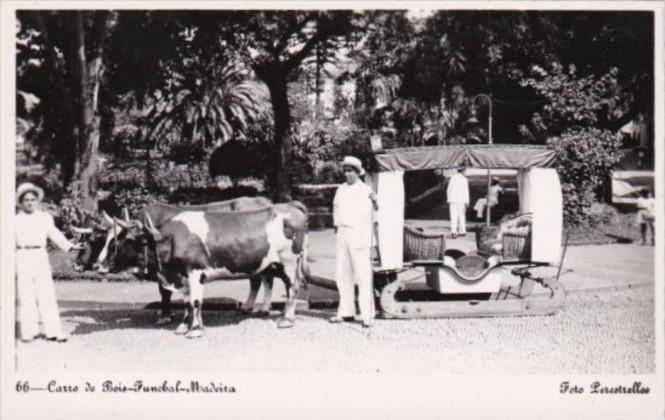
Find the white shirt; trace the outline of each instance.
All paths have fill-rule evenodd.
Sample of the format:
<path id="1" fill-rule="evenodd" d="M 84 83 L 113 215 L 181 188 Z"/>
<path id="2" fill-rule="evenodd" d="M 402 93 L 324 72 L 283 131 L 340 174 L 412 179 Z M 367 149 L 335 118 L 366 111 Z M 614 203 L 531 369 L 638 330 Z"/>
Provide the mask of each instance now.
<path id="1" fill-rule="evenodd" d="M 22 211 L 15 215 L 16 247 L 46 247 L 47 238 L 63 250 L 68 251 L 73 245 L 56 227 L 52 216 L 45 212 L 36 210 L 29 214 Z"/>
<path id="2" fill-rule="evenodd" d="M 490 206 L 493 206 L 499 203 L 499 193 L 502 193 L 503 191 L 502 187 L 499 185 L 494 185 L 490 187 L 489 200 Z"/>
<path id="3" fill-rule="evenodd" d="M 447 189 L 447 203 L 464 203 L 468 204 L 470 202 L 469 193 L 468 181 L 466 177 L 460 173 L 456 173 L 452 175 L 449 181 Z"/>
<path id="4" fill-rule="evenodd" d="M 638 197 L 637 202 L 637 206 L 638 210 L 643 210 L 645 216 L 651 217 L 655 217 L 655 200 L 653 197 L 649 198 L 642 197 Z"/>
<path id="5" fill-rule="evenodd" d="M 362 227 L 367 226 L 371 227 L 373 206 L 370 197 L 371 189 L 368 185 L 358 179 L 354 184 L 345 183 L 339 186 L 334 197 L 333 219 L 335 227 Z"/>

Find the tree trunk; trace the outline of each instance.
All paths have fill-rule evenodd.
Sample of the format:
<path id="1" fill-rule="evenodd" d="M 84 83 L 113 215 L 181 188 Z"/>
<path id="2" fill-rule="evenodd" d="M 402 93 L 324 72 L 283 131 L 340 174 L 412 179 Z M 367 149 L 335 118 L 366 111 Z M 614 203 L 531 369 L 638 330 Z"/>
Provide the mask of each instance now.
<path id="1" fill-rule="evenodd" d="M 320 43 L 317 43 L 316 50 L 315 75 L 315 99 L 316 97 L 315 106 L 315 118 L 319 119 L 322 115 L 321 96 L 321 73 L 322 63 Z"/>
<path id="2" fill-rule="evenodd" d="M 291 121 L 290 110 L 288 101 L 286 73 L 283 69 L 273 69 L 265 74 L 270 75 L 264 80 L 268 86 L 273 107 L 275 126 L 274 140 L 275 154 L 273 184 L 274 198 L 276 202 L 285 202 L 291 200 L 291 181 L 290 172 L 286 162 L 291 158 L 292 140 L 289 131 Z"/>
<path id="3" fill-rule="evenodd" d="M 81 170 L 80 175 L 82 199 L 82 208 L 96 213 L 97 209 L 98 170 L 98 154 L 99 150 L 101 118 L 99 114 L 98 97 L 103 71 L 103 43 L 106 36 L 107 25 L 110 14 L 106 12 L 96 12 L 106 14 L 106 16 L 95 20 L 97 34 L 100 36 L 89 65 L 86 56 L 85 35 L 83 23 L 83 12 L 77 12 L 76 20 L 77 40 L 77 62 L 80 78 L 80 128 L 81 142 L 83 151 L 80 164 Z"/>

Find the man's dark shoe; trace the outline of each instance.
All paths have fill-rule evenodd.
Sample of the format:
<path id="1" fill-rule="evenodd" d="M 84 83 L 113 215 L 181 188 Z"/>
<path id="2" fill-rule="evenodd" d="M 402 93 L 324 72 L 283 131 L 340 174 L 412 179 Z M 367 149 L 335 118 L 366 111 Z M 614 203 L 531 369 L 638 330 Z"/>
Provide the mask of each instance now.
<path id="1" fill-rule="evenodd" d="M 351 317 L 346 317 L 334 316 L 328 320 L 331 323 L 335 323 L 350 322 L 354 321 L 354 317 L 350 316 Z"/>

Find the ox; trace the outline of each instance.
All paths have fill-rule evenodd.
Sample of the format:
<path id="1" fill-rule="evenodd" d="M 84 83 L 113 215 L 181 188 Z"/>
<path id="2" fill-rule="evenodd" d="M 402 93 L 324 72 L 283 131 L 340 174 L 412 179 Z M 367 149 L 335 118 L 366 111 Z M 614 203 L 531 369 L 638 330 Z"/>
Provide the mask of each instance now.
<path id="1" fill-rule="evenodd" d="M 270 205 L 250 210 L 227 211 L 187 210 L 179 213 L 157 227 L 148 211 L 144 223 L 137 221 L 133 223 L 143 228 L 144 235 L 128 235 L 119 241 L 118 249 L 132 251 L 136 254 L 151 248 L 159 277 L 165 289 L 171 285 L 183 292 L 185 299 L 185 316 L 175 333 L 184 333 L 188 338 L 201 337 L 203 325 L 201 312 L 203 301 L 203 283 L 214 280 L 225 280 L 261 276 L 280 277 L 287 289 L 287 300 L 282 317 L 278 323 L 281 328 L 292 327 L 295 315 L 295 298 L 300 286 L 306 282 L 307 224 L 306 208 L 301 203 L 294 202 L 287 204 Z"/>
<path id="2" fill-rule="evenodd" d="M 125 220 L 113 219 L 104 214 L 107 226 L 113 226 L 104 231 L 92 234 L 86 244 L 86 250 L 82 251 L 77 260 L 77 266 L 91 266 L 101 272 L 116 272 L 123 268 L 142 266 L 145 274 L 150 278 L 158 281 L 161 300 L 160 315 L 156 322 L 157 326 L 173 322 L 171 311 L 171 295 L 179 281 L 168 280 L 164 274 L 158 270 L 154 255 L 148 255 L 148 247 L 137 250 L 132 247 L 119 247 L 118 242 L 127 238 L 131 241 L 137 238 L 136 227 L 143 227 L 142 223 L 129 224 L 129 216 L 125 212 Z M 148 216 L 157 228 L 175 216 L 185 211 L 235 211 L 261 208 L 273 205 L 269 199 L 261 197 L 241 197 L 236 199 L 200 205 L 178 206 L 158 203 L 147 206 L 135 216 L 144 221 Z M 250 280 L 250 293 L 240 312 L 247 313 L 253 312 L 258 290 L 263 282 L 264 288 L 264 300 L 256 314 L 260 316 L 268 316 L 271 305 L 273 278 L 269 276 L 252 276 Z M 275 207 L 285 213 L 302 225 L 302 211 L 306 211 L 302 205 L 300 209 L 287 204 L 279 204 Z M 77 229 L 80 234 L 84 229 Z M 105 238 L 100 238 L 102 232 Z M 92 259 L 97 261 L 92 264 Z"/>

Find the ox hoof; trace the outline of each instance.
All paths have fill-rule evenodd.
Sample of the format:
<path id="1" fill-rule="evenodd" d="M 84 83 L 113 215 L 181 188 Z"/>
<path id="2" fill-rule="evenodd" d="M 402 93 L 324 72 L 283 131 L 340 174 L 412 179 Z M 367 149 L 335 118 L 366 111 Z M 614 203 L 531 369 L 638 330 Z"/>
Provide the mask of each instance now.
<path id="1" fill-rule="evenodd" d="M 238 315 L 247 316 L 251 314 L 251 309 L 241 308 L 240 307 L 237 311 L 237 313 Z"/>
<path id="2" fill-rule="evenodd" d="M 182 324 L 179 324 L 175 331 L 175 334 L 180 335 L 184 334 L 188 332 L 188 328 L 187 324 L 184 323 L 180 323 Z"/>
<path id="3" fill-rule="evenodd" d="M 189 339 L 197 338 L 201 338 L 203 336 L 203 332 L 202 329 L 197 329 L 199 328 L 188 331 L 185 335 L 185 337 Z"/>
<path id="4" fill-rule="evenodd" d="M 282 318 L 278 320 L 277 325 L 278 328 L 292 328 L 294 325 L 294 321 L 290 319 L 286 318 Z"/>
<path id="5" fill-rule="evenodd" d="M 158 326 L 166 325 L 172 323 L 174 320 L 172 316 L 161 316 L 155 321 L 155 325 Z"/>

